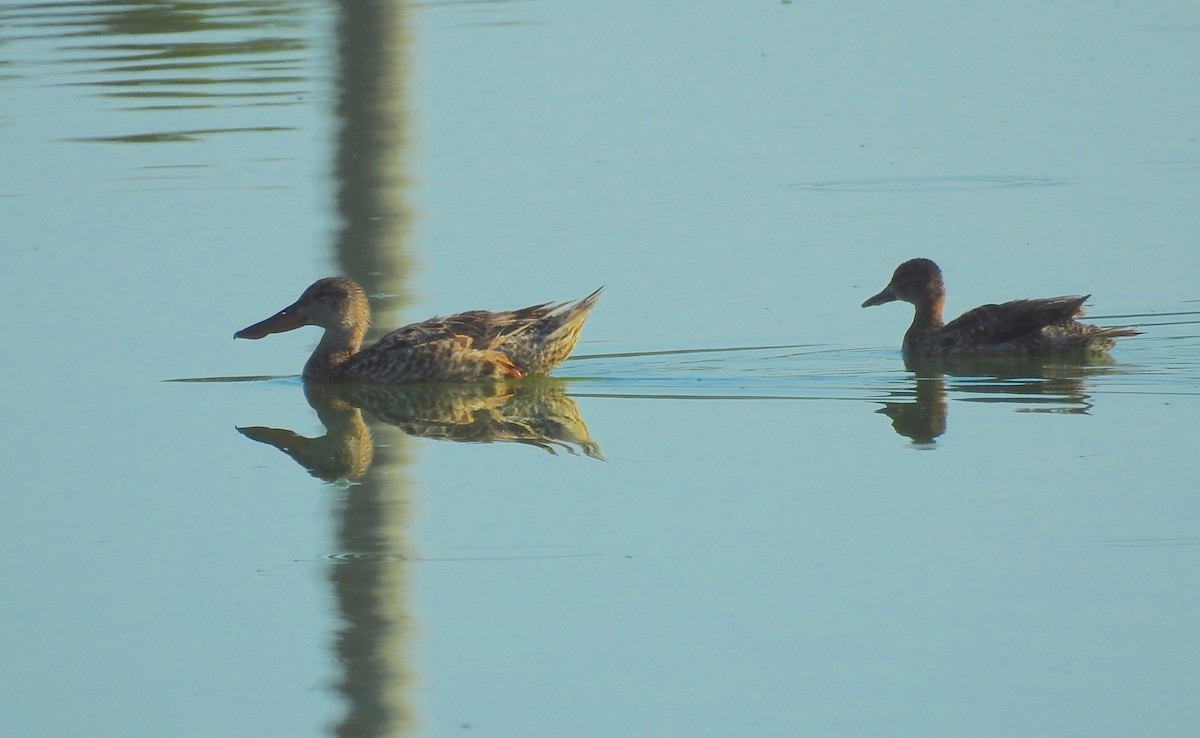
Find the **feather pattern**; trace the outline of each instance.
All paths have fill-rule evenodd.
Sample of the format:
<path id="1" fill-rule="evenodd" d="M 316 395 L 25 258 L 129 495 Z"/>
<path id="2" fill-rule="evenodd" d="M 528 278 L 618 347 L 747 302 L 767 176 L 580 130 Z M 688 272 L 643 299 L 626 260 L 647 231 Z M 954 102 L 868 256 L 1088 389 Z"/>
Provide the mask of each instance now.
<path id="1" fill-rule="evenodd" d="M 359 350 L 370 321 L 369 302 L 360 286 L 348 278 L 330 277 L 312 284 L 295 303 L 270 318 L 239 331 L 234 337 L 255 338 L 308 325 L 322 326 L 326 332 L 304 368 L 305 379 L 396 383 L 420 381 L 473 381 L 545 374 L 567 358 L 576 345 L 583 324 L 598 299 L 601 289 L 574 303 L 546 303 L 515 310 L 493 312 L 476 310 L 430 319 L 394 330 L 366 349 Z"/>

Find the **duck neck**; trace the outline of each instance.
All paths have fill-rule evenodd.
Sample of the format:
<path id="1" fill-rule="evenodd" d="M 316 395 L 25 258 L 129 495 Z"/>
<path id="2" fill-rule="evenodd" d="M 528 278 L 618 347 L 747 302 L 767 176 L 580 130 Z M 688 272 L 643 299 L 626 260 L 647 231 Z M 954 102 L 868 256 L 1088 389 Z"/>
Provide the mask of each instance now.
<path id="1" fill-rule="evenodd" d="M 321 340 L 304 367 L 303 376 L 307 379 L 323 380 L 337 378 L 346 362 L 360 350 L 366 326 L 353 325 L 327 328 Z"/>
<path id="2" fill-rule="evenodd" d="M 927 299 L 914 304 L 915 308 L 915 313 L 913 322 L 905 336 L 904 343 L 905 349 L 913 346 L 923 337 L 942 328 L 944 324 L 942 314 L 945 298 L 944 289 L 938 289 L 930 294 Z"/>

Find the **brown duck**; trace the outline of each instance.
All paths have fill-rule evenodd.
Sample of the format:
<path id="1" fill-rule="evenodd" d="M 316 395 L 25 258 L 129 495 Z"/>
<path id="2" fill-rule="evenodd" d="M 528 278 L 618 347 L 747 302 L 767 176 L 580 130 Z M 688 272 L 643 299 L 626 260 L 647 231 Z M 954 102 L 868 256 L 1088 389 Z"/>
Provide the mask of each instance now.
<path id="1" fill-rule="evenodd" d="M 932 260 L 920 258 L 904 262 L 895 271 L 889 284 L 879 293 L 863 302 L 862 308 L 897 300 L 912 303 L 915 308 L 914 320 L 904 337 L 902 347 L 906 356 L 920 357 L 975 356 L 1025 356 L 1067 354 L 1082 355 L 1104 353 L 1115 343 L 1115 338 L 1136 335 L 1140 332 L 1130 327 L 1100 327 L 1078 322 L 1075 318 L 1082 315 L 1082 306 L 1089 296 L 1066 296 L 1036 299 L 1025 299 L 981 306 L 967 312 L 949 323 L 944 323 L 942 315 L 945 298 L 945 289 L 940 268 Z"/>
<path id="2" fill-rule="evenodd" d="M 303 377 L 308 380 L 395 383 L 423 381 L 476 381 L 546 374 L 566 358 L 576 345 L 581 328 L 601 293 L 599 289 L 577 302 L 536 305 L 517 310 L 496 312 L 477 310 L 421 321 L 390 332 L 365 349 L 360 348 L 371 319 L 367 296 L 355 281 L 342 277 L 328 277 L 313 283 L 296 301 L 273 316 L 235 333 L 234 338 L 256 339 L 308 325 L 323 327 L 325 333 L 304 367 Z"/>

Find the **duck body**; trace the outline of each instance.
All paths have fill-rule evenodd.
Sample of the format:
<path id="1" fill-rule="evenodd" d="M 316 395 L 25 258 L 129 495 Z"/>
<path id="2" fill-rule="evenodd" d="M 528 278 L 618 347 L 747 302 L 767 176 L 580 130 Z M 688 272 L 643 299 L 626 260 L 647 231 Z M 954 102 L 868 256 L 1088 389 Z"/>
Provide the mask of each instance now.
<path id="1" fill-rule="evenodd" d="M 884 290 L 865 301 L 862 306 L 868 307 L 898 300 L 913 303 L 915 310 L 914 320 L 904 337 L 902 347 L 905 355 L 915 357 L 1083 355 L 1104 353 L 1112 347 L 1116 338 L 1137 335 L 1138 331 L 1129 327 L 1102 327 L 1078 322 L 1076 318 L 1082 315 L 1082 306 L 1089 296 L 1067 296 L 1019 300 L 977 307 L 948 323 L 944 323 L 942 314 L 945 298 L 945 289 L 940 268 L 930 259 L 912 259 L 901 264 Z"/>
<path id="2" fill-rule="evenodd" d="M 576 345 L 581 329 L 601 290 L 573 303 L 545 303 L 516 310 L 495 312 L 476 310 L 430 319 L 394 330 L 363 350 L 361 344 L 370 322 L 369 302 L 363 289 L 351 279 L 331 276 L 313 283 L 297 301 L 273 316 L 235 333 L 235 338 L 256 339 L 308 325 L 318 325 L 326 331 L 302 371 L 307 380 L 394 383 L 429 381 L 456 382 L 515 378 L 545 374 L 567 358 Z"/>

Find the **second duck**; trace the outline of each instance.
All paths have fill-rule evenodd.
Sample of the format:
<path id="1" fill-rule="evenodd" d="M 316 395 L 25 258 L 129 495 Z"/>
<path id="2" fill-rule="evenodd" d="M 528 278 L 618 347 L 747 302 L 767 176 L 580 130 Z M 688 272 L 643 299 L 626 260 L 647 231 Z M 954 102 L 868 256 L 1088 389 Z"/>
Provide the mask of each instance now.
<path id="1" fill-rule="evenodd" d="M 1062 354 L 1096 354 L 1106 352 L 1118 337 L 1137 335 L 1138 331 L 1130 327 L 1100 327 L 1076 321 L 1088 296 L 1069 296 L 1035 299 L 1025 299 L 981 306 L 967 312 L 949 323 L 944 323 L 942 315 L 945 298 L 945 289 L 940 268 L 932 260 L 920 258 L 904 262 L 895 271 L 889 284 L 882 291 L 862 303 L 863 308 L 898 300 L 912 303 L 915 308 L 914 320 L 904 337 L 902 346 L 906 356 L 921 357 L 974 356 L 1024 356 Z"/>

